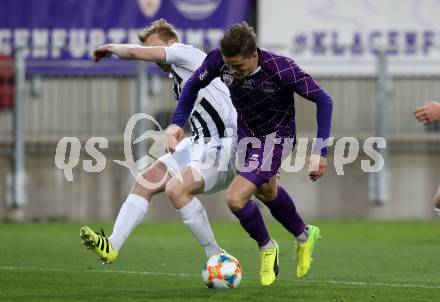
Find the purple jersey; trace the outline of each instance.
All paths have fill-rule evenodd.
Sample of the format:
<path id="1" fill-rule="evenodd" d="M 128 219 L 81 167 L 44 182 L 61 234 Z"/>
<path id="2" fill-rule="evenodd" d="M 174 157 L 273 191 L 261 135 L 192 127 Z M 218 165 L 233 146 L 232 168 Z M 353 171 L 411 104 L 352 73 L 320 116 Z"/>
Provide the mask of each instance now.
<path id="1" fill-rule="evenodd" d="M 296 137 L 295 121 L 294 92 L 317 104 L 318 138 L 327 139 L 330 134 L 332 107 L 332 99 L 311 76 L 301 69 L 292 59 L 263 49 L 258 49 L 259 58 L 258 69 L 251 75 L 240 81 L 230 74 L 219 49 L 215 49 L 209 53 L 202 64 L 188 81 L 183 90 L 171 123 L 183 126 L 193 107 L 199 90 L 208 85 L 215 77 L 220 77 L 229 89 L 232 101 L 238 113 L 238 131 L 239 137 L 247 136 L 262 137 L 268 134 L 276 132 L 279 137 Z M 320 153 L 325 156 L 328 151 L 324 147 Z"/>

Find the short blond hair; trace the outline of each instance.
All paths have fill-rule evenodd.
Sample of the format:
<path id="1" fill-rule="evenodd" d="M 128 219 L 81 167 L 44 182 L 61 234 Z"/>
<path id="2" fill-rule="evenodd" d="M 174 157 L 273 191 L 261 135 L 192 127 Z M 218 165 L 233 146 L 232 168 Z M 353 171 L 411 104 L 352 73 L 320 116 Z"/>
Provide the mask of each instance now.
<path id="1" fill-rule="evenodd" d="M 176 39 L 178 42 L 178 37 L 177 33 L 175 29 L 175 26 L 165 20 L 165 19 L 162 18 L 153 22 L 148 26 L 147 26 L 139 32 L 138 31 L 138 36 L 139 40 L 143 43 L 152 35 L 157 33 L 158 34 L 160 39 L 165 42 L 169 41 L 171 39 Z"/>

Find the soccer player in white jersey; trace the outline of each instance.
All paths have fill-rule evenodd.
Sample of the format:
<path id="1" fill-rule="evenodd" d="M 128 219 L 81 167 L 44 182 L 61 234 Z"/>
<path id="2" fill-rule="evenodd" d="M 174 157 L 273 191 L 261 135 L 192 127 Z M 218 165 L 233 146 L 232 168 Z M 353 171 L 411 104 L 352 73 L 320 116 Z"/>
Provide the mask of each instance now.
<path id="1" fill-rule="evenodd" d="M 143 218 L 154 195 L 164 190 L 180 215 L 182 220 L 203 247 L 208 257 L 223 252 L 217 243 L 211 229 L 205 209 L 196 195 L 202 193 L 213 193 L 226 188 L 235 175 L 234 156 L 236 149 L 236 111 L 232 105 L 227 87 L 218 78 L 202 91 L 190 118 L 193 135 L 181 141 L 175 151 L 161 157 L 139 176 L 122 206 L 115 222 L 112 234 L 107 239 L 102 230 L 100 234 L 85 226 L 81 228 L 80 235 L 85 245 L 95 253 L 105 263 L 111 263 L 116 259 L 120 249 L 130 234 Z M 98 47 L 94 52 L 94 58 L 96 62 L 113 54 L 125 59 L 135 59 L 155 62 L 164 71 L 169 72 L 174 82 L 176 101 L 184 84 L 206 57 L 205 53 L 191 46 L 180 44 L 174 26 L 163 19 L 159 19 L 138 33 L 138 37 L 144 46 L 125 44 L 109 44 Z M 141 178 L 156 185 L 152 188 L 142 185 Z"/>
<path id="2" fill-rule="evenodd" d="M 440 121 L 440 102 L 430 101 L 421 106 L 417 107 L 414 113 L 418 121 L 425 123 L 423 124 L 428 124 Z M 436 193 L 433 198 L 434 204 L 434 209 L 440 217 L 440 186 L 439 186 Z"/>

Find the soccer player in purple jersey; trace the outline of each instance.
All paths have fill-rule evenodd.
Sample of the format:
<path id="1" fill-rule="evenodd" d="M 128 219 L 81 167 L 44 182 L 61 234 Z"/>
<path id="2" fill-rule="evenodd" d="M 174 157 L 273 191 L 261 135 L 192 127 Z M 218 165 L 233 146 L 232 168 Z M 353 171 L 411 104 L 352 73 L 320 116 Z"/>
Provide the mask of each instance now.
<path id="1" fill-rule="evenodd" d="M 229 207 L 247 233 L 257 242 L 260 249 L 260 280 L 262 285 L 267 286 L 275 281 L 278 270 L 279 246 L 269 235 L 260 212 L 256 205 L 251 199 L 253 194 L 266 205 L 275 219 L 279 221 L 296 239 L 297 269 L 297 277 L 304 277 L 308 273 L 316 240 L 320 237 L 318 227 L 306 224 L 296 210 L 294 202 L 285 189 L 277 184 L 277 172 L 283 159 L 290 154 L 293 148 L 291 143 L 289 150 L 283 151 L 284 142 L 289 139 L 294 140 L 296 133 L 295 121 L 294 92 L 315 103 L 317 107 L 318 139 L 321 143 L 315 149 L 311 159 L 316 159 L 317 167 L 310 172 L 309 176 L 312 181 L 318 180 L 326 170 L 326 159 L 327 151 L 325 144 L 330 132 L 332 109 L 332 99 L 309 74 L 304 71 L 291 59 L 257 47 L 255 32 L 245 21 L 233 25 L 225 34 L 218 49 L 211 51 L 205 59 L 202 65 L 187 82 L 183 90 L 171 124 L 165 132 L 165 145 L 171 153 L 183 135 L 183 126 L 191 112 L 199 90 L 206 86 L 216 77 L 220 77 L 230 90 L 231 98 L 238 114 L 238 137 L 240 141 L 252 137 L 257 139 L 250 148 L 240 149 L 240 143 L 237 152 L 244 154 L 243 168 L 228 187 L 227 202 Z"/>

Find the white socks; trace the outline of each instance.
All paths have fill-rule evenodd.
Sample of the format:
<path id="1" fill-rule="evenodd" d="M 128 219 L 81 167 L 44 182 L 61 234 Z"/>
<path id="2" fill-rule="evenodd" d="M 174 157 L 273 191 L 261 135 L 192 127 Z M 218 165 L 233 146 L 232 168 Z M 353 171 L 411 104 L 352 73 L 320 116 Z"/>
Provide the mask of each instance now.
<path id="1" fill-rule="evenodd" d="M 147 210 L 148 206 L 148 201 L 144 198 L 138 195 L 134 194 L 129 194 L 125 202 L 121 207 L 113 228 L 113 233 L 108 238 L 110 241 L 115 252 L 119 252 L 120 249 L 130 234 L 134 229 L 142 220 Z"/>
<path id="2" fill-rule="evenodd" d="M 264 245 L 258 248 L 261 250 L 261 251 L 266 249 L 271 248 L 276 245 L 274 243 L 272 240 L 269 240 L 268 243 L 267 243 Z"/>
<path id="3" fill-rule="evenodd" d="M 436 207 L 434 207 L 435 212 L 436 210 L 437 215 L 439 215 L 440 217 L 440 209 Z"/>
<path id="4" fill-rule="evenodd" d="M 177 211 L 180 215 L 183 222 L 190 230 L 205 250 L 207 257 L 224 252 L 218 245 L 214 237 L 207 215 L 206 210 L 198 199 L 195 197 L 185 206 Z M 108 238 L 110 241 L 114 250 L 118 252 L 130 234 L 134 229 L 142 220 L 148 208 L 148 200 L 136 194 L 129 194 L 125 202 L 121 207 L 113 228 L 113 232 Z"/>
<path id="5" fill-rule="evenodd" d="M 216 254 L 222 253 L 224 252 L 218 245 L 216 241 L 209 222 L 206 211 L 200 201 L 195 197 L 191 201 L 191 202 L 184 206 L 184 207 L 177 211 L 180 215 L 184 223 L 190 230 L 205 250 L 206 255 L 209 257 Z"/>
<path id="6" fill-rule="evenodd" d="M 296 241 L 301 244 L 306 242 L 308 240 L 309 234 L 309 226 L 305 226 L 307 227 L 305 228 L 303 233 L 302 233 L 298 236 L 296 236 Z"/>

